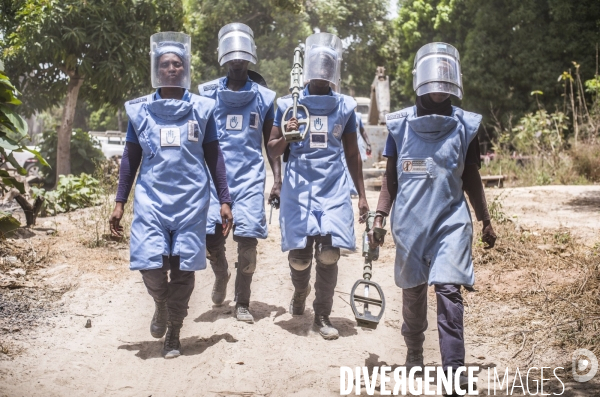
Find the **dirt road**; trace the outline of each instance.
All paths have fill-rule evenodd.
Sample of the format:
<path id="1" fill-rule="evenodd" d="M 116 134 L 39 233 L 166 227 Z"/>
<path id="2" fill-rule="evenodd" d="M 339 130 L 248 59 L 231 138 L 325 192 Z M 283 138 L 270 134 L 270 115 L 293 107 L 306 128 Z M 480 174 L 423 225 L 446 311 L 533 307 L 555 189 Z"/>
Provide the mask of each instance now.
<path id="1" fill-rule="evenodd" d="M 14 332 L 9 336 L 21 353 L 0 359 L 0 396 L 318 396 L 339 395 L 341 366 L 403 365 L 405 358 L 405 347 L 401 334 L 401 291 L 393 283 L 393 244 L 388 240 L 375 267 L 373 280 L 381 284 L 387 299 L 387 309 L 381 325 L 374 331 L 358 328 L 349 305 L 349 289 L 361 275 L 363 261 L 359 253 L 345 253 L 340 261 L 340 271 L 332 318 L 342 337 L 335 341 L 325 341 L 312 330 L 312 310 L 309 304 L 304 316 L 292 318 L 287 309 L 293 289 L 289 276 L 286 253 L 281 253 L 277 211 L 274 212 L 268 239 L 259 242 L 258 268 L 254 278 L 251 311 L 257 321 L 253 324 L 238 323 L 232 316 L 233 279 L 230 283 L 225 306 L 213 307 L 210 297 L 214 277 L 210 269 L 196 273 L 196 287 L 190 302 L 190 312 L 182 331 L 183 356 L 174 360 L 164 360 L 160 355 L 163 340 L 154 340 L 149 333 L 149 324 L 153 311 L 153 301 L 146 292 L 139 273 L 128 271 L 128 247 L 119 246 L 104 248 L 85 248 L 78 240 L 78 231 L 71 216 L 58 216 L 55 221 L 60 234 L 55 238 L 38 231 L 36 238 L 49 240 L 54 251 L 53 265 L 43 271 L 45 283 L 53 285 L 72 285 L 70 291 L 63 296 L 61 309 L 43 325 L 30 331 Z M 482 340 L 466 330 L 467 364 L 481 366 L 480 388 L 485 388 L 488 367 L 501 366 L 506 349 Z M 586 226 L 597 233 L 599 226 L 597 205 L 577 204 L 580 197 L 600 197 L 600 187 L 577 187 L 570 216 L 561 206 L 560 223 L 572 222 L 576 215 L 585 221 Z M 528 194 L 519 189 L 504 190 L 510 193 L 504 201 L 504 210 L 518 215 L 521 222 L 527 224 L 531 211 L 524 203 L 535 202 L 527 194 L 545 198 L 548 192 L 534 188 Z M 430 300 L 429 323 L 425 348 L 425 363 L 440 365 L 434 300 Z M 573 195 L 573 187 L 559 189 L 563 202 Z M 378 193 L 369 191 L 368 198 L 371 208 L 375 209 Z M 233 268 L 235 247 L 228 243 L 229 264 Z M 513 197 L 523 197 L 523 206 L 509 204 Z M 359 241 L 364 227 L 356 224 L 356 236 Z M 86 319 L 91 319 L 92 328 L 85 328 Z M 313 290 L 308 304 L 315 298 Z"/>

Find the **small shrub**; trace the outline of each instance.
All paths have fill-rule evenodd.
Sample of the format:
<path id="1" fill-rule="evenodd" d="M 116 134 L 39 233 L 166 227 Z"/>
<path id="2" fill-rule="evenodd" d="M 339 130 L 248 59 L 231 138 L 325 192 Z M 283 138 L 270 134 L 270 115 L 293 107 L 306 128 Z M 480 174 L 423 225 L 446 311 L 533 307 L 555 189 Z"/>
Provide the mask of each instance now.
<path id="1" fill-rule="evenodd" d="M 58 184 L 56 190 L 48 191 L 32 187 L 35 197 L 41 196 L 45 198 L 45 203 L 41 211 L 41 216 L 55 215 L 59 213 L 67 212 L 82 208 L 93 206 L 98 204 L 102 195 L 102 191 L 99 181 L 91 176 L 84 173 L 79 176 L 75 176 L 71 175 L 67 176 L 60 175 Z"/>
<path id="2" fill-rule="evenodd" d="M 488 205 L 488 210 L 491 218 L 494 222 L 499 223 L 504 223 L 510 220 L 506 215 L 503 210 L 502 199 L 502 193 L 493 199 Z"/>
<path id="3" fill-rule="evenodd" d="M 79 175 L 83 173 L 93 175 L 98 164 L 105 160 L 104 155 L 100 148 L 100 143 L 92 138 L 88 133 L 76 128 L 72 133 L 70 151 L 71 171 L 73 175 Z M 47 186 L 53 186 L 56 179 L 55 169 L 56 164 L 57 134 L 55 130 L 46 130 L 43 135 L 43 141 L 40 146 L 40 151 L 42 155 L 54 169 L 43 165 L 41 170 L 45 177 L 44 181 Z"/>
<path id="4" fill-rule="evenodd" d="M 574 167 L 580 175 L 581 175 L 591 182 L 600 182 L 600 145 L 590 145 L 580 144 L 577 148 L 573 148 L 570 152 L 573 160 Z"/>

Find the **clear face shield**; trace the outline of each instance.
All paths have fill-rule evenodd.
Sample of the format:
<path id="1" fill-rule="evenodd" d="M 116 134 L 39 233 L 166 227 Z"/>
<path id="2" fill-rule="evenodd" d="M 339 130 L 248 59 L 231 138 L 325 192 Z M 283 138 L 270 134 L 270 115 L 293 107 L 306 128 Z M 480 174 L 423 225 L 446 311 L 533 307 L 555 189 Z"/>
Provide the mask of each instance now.
<path id="1" fill-rule="evenodd" d="M 415 58 L 413 74 L 413 88 L 418 96 L 436 92 L 450 94 L 462 99 L 463 94 L 462 79 L 459 54 L 457 48 L 445 43 L 429 43 L 419 49 Z"/>
<path id="2" fill-rule="evenodd" d="M 308 37 L 306 41 L 306 47 L 304 59 L 304 82 L 309 83 L 311 79 L 328 81 L 335 91 L 339 91 L 341 78 L 342 46 L 341 40 L 335 35 L 328 33 L 317 33 Z"/>
<path id="3" fill-rule="evenodd" d="M 219 42 L 218 47 L 218 61 L 221 66 L 232 60 L 245 60 L 255 64 L 257 63 L 256 46 L 254 42 L 253 33 L 252 29 L 247 25 L 240 23 L 231 23 L 222 27 L 219 32 L 218 37 Z"/>
<path id="4" fill-rule="evenodd" d="M 171 87 L 177 87 L 189 89 L 191 82 L 190 74 L 191 54 L 191 37 L 186 34 L 178 32 L 160 32 L 151 36 L 150 41 L 151 71 L 152 75 L 151 79 L 153 88 Z"/>

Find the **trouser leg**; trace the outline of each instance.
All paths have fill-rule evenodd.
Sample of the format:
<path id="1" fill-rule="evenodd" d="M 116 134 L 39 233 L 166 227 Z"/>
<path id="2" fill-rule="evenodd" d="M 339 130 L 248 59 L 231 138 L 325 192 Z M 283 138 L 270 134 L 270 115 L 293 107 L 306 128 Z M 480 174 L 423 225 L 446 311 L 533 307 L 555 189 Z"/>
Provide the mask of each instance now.
<path id="1" fill-rule="evenodd" d="M 309 285 L 310 280 L 313 251 L 314 237 L 307 237 L 307 243 L 305 248 L 290 250 L 288 256 L 290 271 L 292 282 L 296 291 L 304 291 Z"/>
<path id="2" fill-rule="evenodd" d="M 465 355 L 465 349 L 463 332 L 464 328 L 463 318 L 464 312 L 463 300 L 459 285 L 446 284 L 444 285 L 435 285 L 435 289 L 437 302 L 437 319 L 440 349 L 442 360 L 442 365 L 444 369 L 451 368 L 455 369 L 464 365 Z"/>
<path id="3" fill-rule="evenodd" d="M 163 268 L 140 271 L 149 294 L 157 301 L 167 300 L 167 307 L 170 321 L 176 321 L 181 322 L 188 315 L 188 303 L 194 288 L 195 274 L 193 271 L 184 271 L 180 270 L 180 256 L 174 256 L 168 257 L 163 255 Z M 171 271 L 169 280 L 168 273 L 169 269 Z"/>
<path id="4" fill-rule="evenodd" d="M 168 296 L 167 305 L 169 313 L 169 320 L 172 321 L 181 322 L 188 315 L 188 304 L 195 285 L 195 271 L 184 271 L 180 270 L 180 256 L 171 256 L 169 259 L 171 272 L 170 273 L 170 281 L 168 287 Z"/>
<path id="5" fill-rule="evenodd" d="M 157 301 L 165 301 L 168 297 L 168 279 L 169 263 L 165 256 L 163 256 L 163 267 L 156 269 L 144 270 L 140 270 L 142 277 L 144 283 L 150 296 Z"/>
<path id="6" fill-rule="evenodd" d="M 412 288 L 407 288 L 402 290 L 403 298 L 403 305 L 402 309 L 403 323 L 401 331 L 408 349 L 418 350 L 422 349 L 425 338 L 425 332 L 428 326 L 427 317 L 427 284 L 423 284 Z"/>
<path id="7" fill-rule="evenodd" d="M 257 247 L 258 241 L 256 238 L 244 237 L 239 237 L 234 235 L 233 238 L 238 244 L 238 261 L 236 264 L 237 272 L 235 284 L 235 300 L 238 304 L 248 306 L 250 302 L 251 288 L 251 283 L 256 267 Z"/>
<path id="8" fill-rule="evenodd" d="M 321 315 L 330 316 L 333 304 L 333 297 L 335 292 L 335 288 L 337 284 L 338 268 L 338 261 L 340 257 L 340 249 L 331 245 L 331 236 L 328 235 L 323 237 L 319 236 L 316 240 L 317 244 L 315 248 L 316 270 L 315 293 L 315 300 L 313 303 L 313 308 L 316 316 Z"/>
<path id="9" fill-rule="evenodd" d="M 213 271 L 218 279 L 219 278 L 227 277 L 228 265 L 225 252 L 226 251 L 225 247 L 226 237 L 222 233 L 223 229 L 221 224 L 216 224 L 215 229 L 215 234 L 206 234 L 206 245 L 207 257 L 209 260 Z"/>

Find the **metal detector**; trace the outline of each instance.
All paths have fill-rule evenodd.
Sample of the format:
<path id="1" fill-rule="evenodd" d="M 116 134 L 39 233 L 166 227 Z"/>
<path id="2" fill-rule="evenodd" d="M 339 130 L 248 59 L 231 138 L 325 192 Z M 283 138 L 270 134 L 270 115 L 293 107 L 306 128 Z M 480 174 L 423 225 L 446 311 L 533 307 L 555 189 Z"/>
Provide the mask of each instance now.
<path id="1" fill-rule="evenodd" d="M 358 326 L 372 329 L 376 329 L 383 315 L 385 308 L 385 298 L 381 287 L 376 283 L 371 281 L 372 271 L 372 260 L 378 260 L 379 254 L 379 246 L 372 250 L 369 245 L 368 236 L 369 231 L 373 229 L 375 239 L 379 240 L 385 236 L 386 230 L 382 228 L 373 228 L 373 225 L 376 213 L 372 211 L 368 213 L 366 223 L 366 229 L 363 235 L 363 244 L 362 255 L 365 259 L 363 271 L 363 278 L 356 281 L 351 291 L 350 298 L 351 307 L 354 313 Z M 375 315 L 369 310 L 370 306 L 375 306 L 380 308 L 379 313 Z M 375 289 L 380 299 L 369 296 L 371 288 Z M 364 295 L 358 295 L 356 293 L 360 285 L 364 287 Z M 357 302 L 363 304 L 363 312 L 361 313 L 356 306 Z M 385 217 L 382 225 L 385 226 Z"/>

